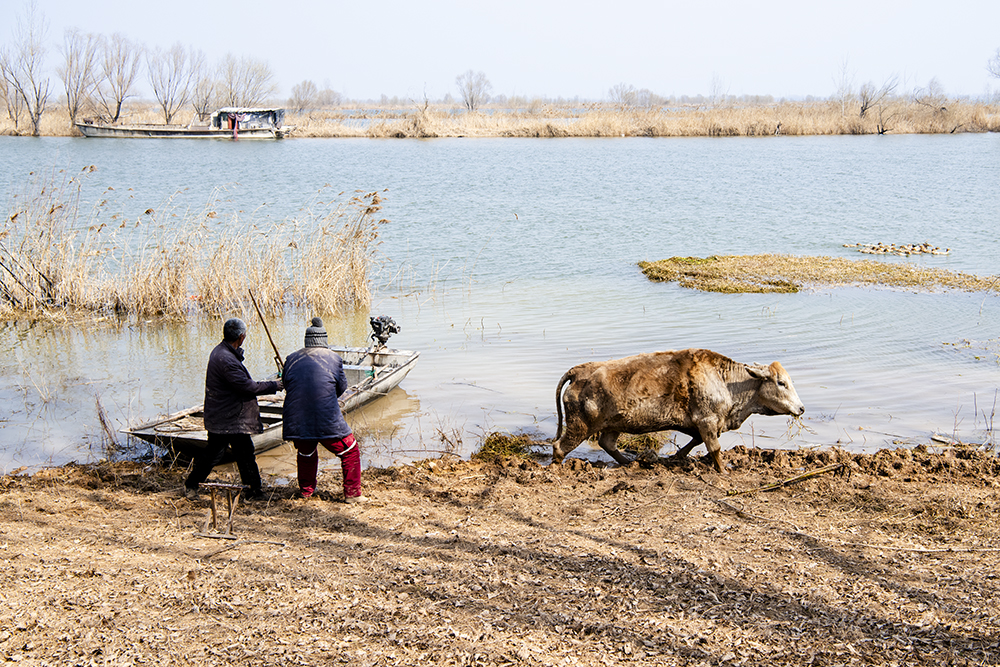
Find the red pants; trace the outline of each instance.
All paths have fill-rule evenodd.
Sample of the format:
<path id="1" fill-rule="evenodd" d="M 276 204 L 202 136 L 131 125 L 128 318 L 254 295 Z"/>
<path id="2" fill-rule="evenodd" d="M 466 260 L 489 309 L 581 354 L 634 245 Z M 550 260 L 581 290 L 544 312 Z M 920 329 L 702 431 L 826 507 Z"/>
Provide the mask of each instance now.
<path id="1" fill-rule="evenodd" d="M 341 440 L 292 440 L 297 450 L 297 472 L 301 495 L 305 497 L 311 496 L 315 491 L 317 483 L 318 457 L 318 445 L 322 445 L 340 458 L 343 476 L 344 497 L 361 496 L 361 471 L 359 447 L 353 435 L 349 434 Z"/>

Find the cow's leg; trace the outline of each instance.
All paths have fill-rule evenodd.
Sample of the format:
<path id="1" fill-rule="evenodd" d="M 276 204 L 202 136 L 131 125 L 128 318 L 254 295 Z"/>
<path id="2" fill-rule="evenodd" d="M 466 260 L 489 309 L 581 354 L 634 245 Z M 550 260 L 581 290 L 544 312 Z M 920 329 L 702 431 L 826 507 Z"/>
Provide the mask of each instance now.
<path id="1" fill-rule="evenodd" d="M 606 452 L 620 465 L 627 465 L 631 463 L 631 460 L 619 451 L 616 444 L 620 432 L 612 431 L 605 431 L 600 434 L 598 443 L 602 449 Z"/>
<path id="2" fill-rule="evenodd" d="M 692 437 L 690 442 L 676 452 L 672 458 L 677 459 L 682 459 L 687 457 L 694 448 L 703 443 L 703 440 L 699 434 Z"/>
<path id="3" fill-rule="evenodd" d="M 723 473 L 723 467 L 721 453 L 721 447 L 715 433 L 705 433 L 703 435 L 708 452 L 712 459 L 715 467 L 719 473 Z"/>

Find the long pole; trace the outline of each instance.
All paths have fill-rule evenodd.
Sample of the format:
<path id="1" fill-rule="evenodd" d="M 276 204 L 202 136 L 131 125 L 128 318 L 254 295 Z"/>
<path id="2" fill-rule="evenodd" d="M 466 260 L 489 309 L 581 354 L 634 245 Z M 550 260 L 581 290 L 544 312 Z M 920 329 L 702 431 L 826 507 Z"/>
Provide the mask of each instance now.
<path id="1" fill-rule="evenodd" d="M 263 326 L 269 341 L 275 353 L 274 359 L 277 365 L 279 371 L 283 371 L 283 361 L 269 330 L 265 320 L 254 296 L 252 290 L 248 290 L 251 300 L 255 308 L 259 318 Z"/>

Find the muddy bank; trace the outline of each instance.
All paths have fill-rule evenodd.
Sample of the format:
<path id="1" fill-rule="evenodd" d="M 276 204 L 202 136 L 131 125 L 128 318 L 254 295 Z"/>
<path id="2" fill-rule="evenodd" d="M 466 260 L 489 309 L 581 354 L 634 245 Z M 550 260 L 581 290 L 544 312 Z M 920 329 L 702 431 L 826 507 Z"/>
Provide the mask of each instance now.
<path id="1" fill-rule="evenodd" d="M 0 655 L 23 664 L 215 664 L 670 665 L 999 664 L 998 569 L 1000 554 L 998 464 L 990 454 L 971 450 L 904 450 L 859 456 L 842 452 L 776 452 L 738 448 L 725 452 L 730 472 L 720 476 L 698 460 L 672 466 L 663 461 L 603 469 L 579 460 L 547 467 L 516 459 L 493 463 L 446 461 L 365 472 L 369 505 L 344 505 L 333 473 L 323 473 L 320 499 L 296 500 L 292 488 L 272 488 L 268 501 L 237 508 L 233 541 L 199 538 L 208 504 L 178 497 L 183 471 L 128 464 L 62 468 L 0 479 L 0 601 Z M 767 493 L 752 490 L 839 462 L 840 468 Z"/>

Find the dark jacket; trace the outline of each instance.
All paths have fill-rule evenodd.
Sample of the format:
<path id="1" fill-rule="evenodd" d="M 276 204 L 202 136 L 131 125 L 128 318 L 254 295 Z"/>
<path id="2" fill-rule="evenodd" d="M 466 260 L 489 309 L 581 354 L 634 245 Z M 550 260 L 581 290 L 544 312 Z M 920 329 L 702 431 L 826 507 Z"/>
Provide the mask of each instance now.
<path id="1" fill-rule="evenodd" d="M 311 440 L 340 439 L 352 433 L 342 415 L 337 398 L 347 390 L 347 382 L 341 357 L 326 347 L 306 347 L 291 354 L 286 359 L 282 378 L 285 390 L 283 414 L 283 438 L 287 440 Z"/>
<path id="2" fill-rule="evenodd" d="M 222 434 L 253 434 L 262 432 L 263 428 L 260 418 L 256 395 L 272 394 L 278 391 L 278 383 L 274 381 L 255 382 L 243 364 L 244 354 L 242 349 L 235 349 L 224 341 L 212 350 L 208 363 L 205 386 L 204 421 L 207 432 Z"/>

